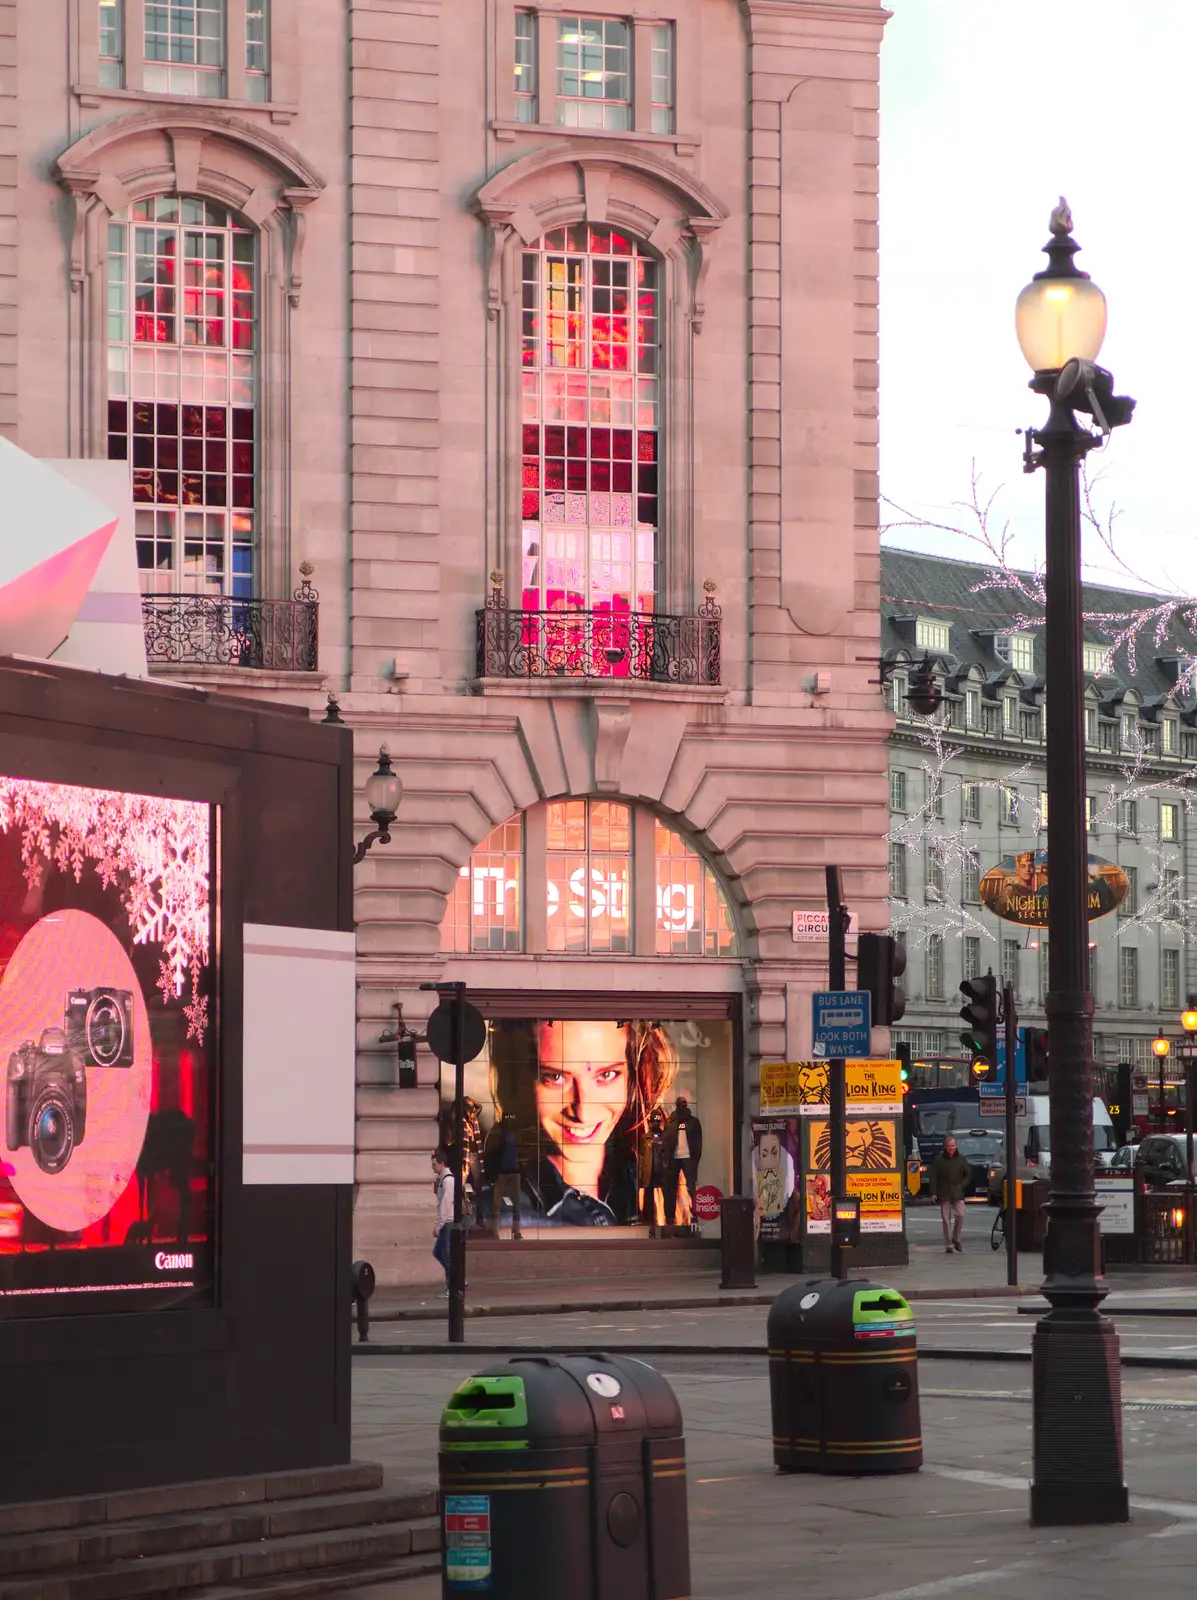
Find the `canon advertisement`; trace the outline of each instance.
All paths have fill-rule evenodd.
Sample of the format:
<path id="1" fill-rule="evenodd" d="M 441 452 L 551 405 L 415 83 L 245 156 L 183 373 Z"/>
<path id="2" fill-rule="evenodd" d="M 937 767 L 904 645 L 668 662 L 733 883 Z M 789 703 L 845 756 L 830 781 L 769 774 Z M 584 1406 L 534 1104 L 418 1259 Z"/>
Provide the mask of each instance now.
<path id="1" fill-rule="evenodd" d="M 0 776 L 0 1065 L 4 1070 L 4 1137 L 0 1152 L 0 1316 L 26 1316 L 209 1303 L 213 1287 L 213 1064 L 215 1057 L 211 808 L 204 804 Z"/>

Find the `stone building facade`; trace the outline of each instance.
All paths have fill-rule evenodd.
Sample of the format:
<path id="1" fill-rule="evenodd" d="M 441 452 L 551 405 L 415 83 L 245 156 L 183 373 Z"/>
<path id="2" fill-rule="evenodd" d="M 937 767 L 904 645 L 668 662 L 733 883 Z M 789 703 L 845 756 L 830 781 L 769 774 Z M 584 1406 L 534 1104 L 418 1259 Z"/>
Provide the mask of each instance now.
<path id="1" fill-rule="evenodd" d="M 897 718 L 890 744 L 890 866 L 893 924 L 908 942 L 907 1011 L 893 1038 L 909 1044 L 915 1057 L 961 1056 L 958 983 L 990 969 L 1015 987 L 1021 1022 L 1046 1027 L 1047 931 L 1000 920 L 980 902 L 980 880 L 1001 858 L 1046 848 L 1046 751 L 1051 709 L 1043 698 L 1043 632 L 1019 625 L 1027 602 L 1006 588 L 978 586 L 992 577 L 982 565 L 888 548 L 882 554 L 882 634 L 890 697 Z M 1196 641 L 1177 623 L 1157 642 L 1152 627 L 1138 642 L 1132 671 L 1125 646 L 1114 650 L 1095 621 L 1085 643 L 1087 763 L 1086 826 L 1090 855 L 1117 864 L 1128 877 L 1128 894 L 1115 911 L 1090 922 L 1094 1057 L 1099 1063 L 1131 1062 L 1158 1078 L 1151 1043 L 1160 1031 L 1178 1037 L 1180 1009 L 1197 989 L 1197 953 L 1190 934 L 1196 865 L 1189 793 L 1197 758 L 1197 705 L 1182 676 Z M 945 697 L 935 725 L 913 714 L 905 698 L 912 666 L 926 656 Z M 1165 598 L 1087 585 L 1084 604 L 1088 617 L 1128 615 Z"/>
<path id="2" fill-rule="evenodd" d="M 884 925 L 888 714 L 877 689 L 877 82 L 884 9 L 874 0 L 632 0 L 583 10 L 428 0 L 62 0 L 37 12 L 1 0 L 0 426 L 33 455 L 129 461 L 152 671 L 323 712 L 330 691 L 355 734 L 360 789 L 386 743 L 406 788 L 396 828 L 357 868 L 359 1032 L 357 1245 L 387 1282 L 428 1273 L 429 1150 L 440 1134 L 437 1064 L 419 1044 L 416 1088 L 397 1088 L 394 1024 L 420 1031 L 435 981 L 466 980 L 493 1028 L 513 1019 L 671 1019 L 672 1049 L 715 1052 L 692 1069 L 715 1149 L 704 1176 L 716 1188 L 742 1187 L 759 1064 L 809 1048 L 809 993 L 826 980 L 826 948 L 792 941 L 792 912 L 824 904 L 824 865 L 838 861 L 862 926 Z"/>

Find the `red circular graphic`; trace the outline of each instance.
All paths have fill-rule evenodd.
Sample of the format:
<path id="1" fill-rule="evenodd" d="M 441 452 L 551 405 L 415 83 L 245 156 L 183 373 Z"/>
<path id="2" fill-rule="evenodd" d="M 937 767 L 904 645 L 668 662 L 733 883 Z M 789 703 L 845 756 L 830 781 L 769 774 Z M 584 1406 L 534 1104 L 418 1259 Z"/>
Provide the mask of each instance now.
<path id="1" fill-rule="evenodd" d="M 0 1072 L 4 1072 L 4 1150 L 12 1187 L 27 1210 L 48 1226 L 63 1232 L 79 1232 L 106 1217 L 131 1180 L 144 1140 L 152 1093 L 152 1055 L 147 1010 L 131 961 L 117 937 L 98 919 L 83 911 L 64 909 L 41 918 L 25 935 L 5 968 L 0 989 Z"/>
<path id="2" fill-rule="evenodd" d="M 715 1186 L 701 1186 L 696 1190 L 694 1211 L 697 1220 L 703 1222 L 719 1221 L 720 1216 L 720 1207 L 723 1193 Z"/>

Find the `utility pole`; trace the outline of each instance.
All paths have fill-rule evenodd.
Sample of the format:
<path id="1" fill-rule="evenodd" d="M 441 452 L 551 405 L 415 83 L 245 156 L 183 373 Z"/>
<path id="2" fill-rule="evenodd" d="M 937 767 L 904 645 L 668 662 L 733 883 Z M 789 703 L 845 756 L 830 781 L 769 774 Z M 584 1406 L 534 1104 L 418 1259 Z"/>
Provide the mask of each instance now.
<path id="1" fill-rule="evenodd" d="M 1007 1282 L 1010 1287 L 1018 1284 L 1016 1228 L 1016 1198 L 1018 1190 L 1018 1169 L 1016 1125 L 1016 1079 L 1017 1017 L 1013 987 L 1008 985 L 1004 988 L 1003 1003 L 1005 1026 L 1005 1138 L 1006 1198 L 1005 1235 L 1007 1263 Z"/>

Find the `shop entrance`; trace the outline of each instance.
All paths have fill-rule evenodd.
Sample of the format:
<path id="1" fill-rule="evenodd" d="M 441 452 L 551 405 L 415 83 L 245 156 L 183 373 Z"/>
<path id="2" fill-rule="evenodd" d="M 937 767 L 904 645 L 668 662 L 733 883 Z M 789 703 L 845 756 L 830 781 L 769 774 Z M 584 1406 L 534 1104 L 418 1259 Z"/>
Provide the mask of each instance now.
<path id="1" fill-rule="evenodd" d="M 471 990 L 469 998 L 487 1020 L 487 1047 L 466 1069 L 465 1207 L 473 1222 L 472 1240 L 575 1245 L 718 1239 L 720 1198 L 740 1190 L 740 1130 L 742 1122 L 742 1036 L 739 995 Z M 441 1067 L 441 1140 L 451 1149 L 453 1134 L 453 1068 Z"/>

